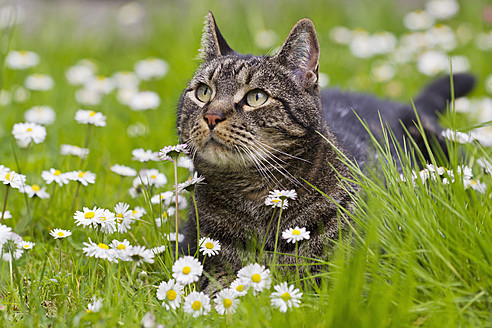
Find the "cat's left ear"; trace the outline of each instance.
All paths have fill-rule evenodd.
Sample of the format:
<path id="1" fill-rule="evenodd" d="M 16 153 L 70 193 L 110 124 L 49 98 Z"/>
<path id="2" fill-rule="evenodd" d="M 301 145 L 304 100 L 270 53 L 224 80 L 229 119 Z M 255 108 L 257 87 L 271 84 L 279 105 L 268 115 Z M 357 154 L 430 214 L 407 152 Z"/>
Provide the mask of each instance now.
<path id="1" fill-rule="evenodd" d="M 209 11 L 206 19 L 201 41 L 201 47 L 199 51 L 199 57 L 205 60 L 208 60 L 220 56 L 229 54 L 234 52 L 229 46 L 221 34 L 218 28 L 213 15 L 212 12 Z"/>
<path id="2" fill-rule="evenodd" d="M 277 60 L 280 64 L 288 68 L 301 85 L 306 88 L 311 87 L 317 84 L 318 80 L 319 55 L 320 51 L 319 44 L 314 25 L 310 19 L 304 18 L 299 21 L 295 24 L 286 40 L 277 54 L 273 58 Z"/>

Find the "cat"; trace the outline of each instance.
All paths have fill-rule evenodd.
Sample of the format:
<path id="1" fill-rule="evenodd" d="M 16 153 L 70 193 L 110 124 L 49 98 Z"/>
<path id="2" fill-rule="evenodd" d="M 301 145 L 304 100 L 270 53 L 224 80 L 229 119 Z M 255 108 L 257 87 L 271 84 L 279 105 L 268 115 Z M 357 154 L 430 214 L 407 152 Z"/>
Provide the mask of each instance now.
<path id="1" fill-rule="evenodd" d="M 318 73 L 320 47 L 313 23 L 307 17 L 297 22 L 278 52 L 272 56 L 245 55 L 232 51 L 220 32 L 211 12 L 206 21 L 200 50 L 202 62 L 182 94 L 178 105 L 177 126 L 180 141 L 189 146 L 196 171 L 205 178 L 205 183 L 197 185 L 195 190 L 201 238 L 207 236 L 220 242 L 222 247 L 219 255 L 207 258 L 204 270 L 220 275 L 233 274 L 247 262 L 255 260 L 255 241 L 258 247 L 266 237 L 265 250 L 270 254 L 274 249 L 277 229 L 275 225 L 267 231 L 274 209 L 265 205 L 265 199 L 272 189 L 296 190 L 298 197 L 283 211 L 279 232 L 297 226 L 310 230 L 310 239 L 299 243 L 299 256 L 324 257 L 348 222 L 336 216 L 338 207 L 351 208 L 354 196 L 340 185 L 339 176 L 350 177 L 350 171 L 337 152 L 337 148 L 362 167 L 371 155 L 369 135 L 354 111 L 365 121 L 377 137 L 381 137 L 380 117 L 393 131 L 398 141 L 402 141 L 405 135 L 400 121 L 406 126 L 419 146 L 423 139 L 414 127 L 415 116 L 412 105 L 382 100 L 366 94 L 346 93 L 336 89 L 319 90 Z M 444 77 L 426 86 L 414 102 L 427 135 L 436 139 L 445 151 L 445 144 L 435 112 L 444 110 L 451 97 L 450 77 Z M 195 209 L 191 207 L 185 233 L 184 252 L 194 254 L 197 246 Z M 474 78 L 467 74 L 454 74 L 454 96 L 463 96 L 473 88 Z M 295 245 L 280 238 L 277 249 L 280 253 L 294 254 Z M 294 256 L 276 257 L 280 263 L 294 263 Z M 325 193 L 327 197 L 308 185 L 306 181 Z"/>

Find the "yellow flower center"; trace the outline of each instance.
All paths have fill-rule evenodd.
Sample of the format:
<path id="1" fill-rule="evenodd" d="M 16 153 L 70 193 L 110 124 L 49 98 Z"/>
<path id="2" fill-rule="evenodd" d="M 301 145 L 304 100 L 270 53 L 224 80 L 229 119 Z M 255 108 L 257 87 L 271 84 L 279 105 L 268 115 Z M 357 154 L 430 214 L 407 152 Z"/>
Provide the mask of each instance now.
<path id="1" fill-rule="evenodd" d="M 213 243 L 209 242 L 208 241 L 205 245 L 206 248 L 209 249 L 213 249 L 214 247 Z"/>
<path id="2" fill-rule="evenodd" d="M 273 202 L 277 204 L 279 201 L 280 203 L 280 199 L 272 199 L 272 203 Z"/>
<path id="3" fill-rule="evenodd" d="M 59 170 L 55 170 L 54 174 L 55 176 L 59 176 L 61 173 L 61 171 Z"/>
<path id="4" fill-rule="evenodd" d="M 200 301 L 194 301 L 192 305 L 193 310 L 197 311 L 201 309 L 202 305 Z"/>
<path id="5" fill-rule="evenodd" d="M 253 282 L 258 283 L 261 281 L 261 276 L 258 274 L 253 274 L 251 279 L 252 279 Z"/>
<path id="6" fill-rule="evenodd" d="M 28 51 L 24 50 L 20 50 L 19 53 L 19 54 L 23 55 L 27 55 Z"/>
<path id="7" fill-rule="evenodd" d="M 105 80 L 105 77 L 103 76 L 97 76 L 97 80 L 101 80 L 99 81 Z"/>
<path id="8" fill-rule="evenodd" d="M 126 249 L 126 246 L 123 244 L 119 244 L 117 247 L 118 250 Z"/>
<path id="9" fill-rule="evenodd" d="M 100 221 L 104 221 L 102 222 L 106 221 L 106 217 L 102 217 L 101 216 Z"/>
<path id="10" fill-rule="evenodd" d="M 28 249 L 29 247 L 29 245 L 25 244 L 27 245 L 23 245 L 23 248 Z"/>
<path id="11" fill-rule="evenodd" d="M 39 191 L 40 191 L 40 187 L 37 185 L 32 185 L 32 190 L 36 192 Z"/>
<path id="12" fill-rule="evenodd" d="M 78 175 L 78 177 L 83 178 L 86 172 L 80 172 Z"/>
<path id="13" fill-rule="evenodd" d="M 171 301 L 175 300 L 177 296 L 177 293 L 173 290 L 172 289 L 170 290 L 166 293 L 166 297 Z"/>
<path id="14" fill-rule="evenodd" d="M 102 249 L 108 250 L 109 249 L 108 245 L 107 245 L 103 243 L 99 243 L 97 246 Z"/>
<path id="15" fill-rule="evenodd" d="M 151 175 L 151 179 L 156 179 L 156 175 Z"/>
<path id="16" fill-rule="evenodd" d="M 284 301 L 287 301 L 291 299 L 291 295 L 287 292 L 286 292 L 282 294 L 281 297 Z"/>
<path id="17" fill-rule="evenodd" d="M 63 232 L 59 232 L 56 234 L 60 237 L 63 237 L 64 235 L 64 233 Z"/>
<path id="18" fill-rule="evenodd" d="M 115 216 L 118 218 L 123 218 L 123 214 L 119 213 Z"/>
<path id="19" fill-rule="evenodd" d="M 182 271 L 182 273 L 186 275 L 190 273 L 191 272 L 191 268 L 189 266 L 185 266 Z"/>
<path id="20" fill-rule="evenodd" d="M 28 132 L 32 132 L 33 131 L 32 128 L 29 128 L 25 131 Z"/>
<path id="21" fill-rule="evenodd" d="M 90 111 L 89 113 L 89 117 L 90 115 L 91 117 L 95 115 L 97 113 L 94 111 Z"/>
<path id="22" fill-rule="evenodd" d="M 90 219 L 94 218 L 95 214 L 95 213 L 91 211 L 86 213 L 84 214 L 86 215 L 84 215 L 86 219 Z"/>
<path id="23" fill-rule="evenodd" d="M 10 180 L 10 172 L 6 174 L 5 177 L 6 180 Z"/>
<path id="24" fill-rule="evenodd" d="M 228 309 L 228 308 L 232 306 L 232 300 L 228 299 L 224 299 L 223 304 L 224 308 Z"/>
<path id="25" fill-rule="evenodd" d="M 132 211 L 133 215 L 137 214 L 139 212 L 136 210 L 134 210 Z"/>
<path id="26" fill-rule="evenodd" d="M 236 289 L 238 292 L 242 292 L 244 289 L 244 285 L 238 285 L 236 288 Z"/>
<path id="27" fill-rule="evenodd" d="M 301 232 L 299 230 L 295 229 L 293 229 L 292 234 L 295 235 L 300 235 Z"/>
<path id="28" fill-rule="evenodd" d="M 92 311 L 88 309 L 86 310 L 87 314 L 92 313 Z"/>

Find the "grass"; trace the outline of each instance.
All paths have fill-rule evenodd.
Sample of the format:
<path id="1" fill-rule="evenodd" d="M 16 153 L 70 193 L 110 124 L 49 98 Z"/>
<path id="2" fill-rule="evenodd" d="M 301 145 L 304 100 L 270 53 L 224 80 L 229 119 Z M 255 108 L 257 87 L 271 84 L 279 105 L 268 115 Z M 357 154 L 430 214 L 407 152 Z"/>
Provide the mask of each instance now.
<path id="1" fill-rule="evenodd" d="M 28 200 L 16 190 L 10 190 L 7 205 L 14 218 L 3 222 L 25 239 L 35 242 L 36 246 L 17 261 L 0 263 L 0 327 L 138 326 L 147 311 L 156 315 L 156 321 L 169 327 L 235 326 L 262 327 L 296 326 L 329 327 L 491 327 L 492 254 L 491 193 L 492 178 L 475 163 L 479 157 L 490 157 L 490 149 L 474 144 L 458 148 L 453 144 L 447 167 L 458 177 L 456 167 L 463 163 L 472 167 L 474 176 L 488 186 L 485 194 L 466 188 L 461 178 L 446 186 L 441 180 L 411 183 L 411 170 L 417 170 L 403 154 L 405 182 L 401 182 L 398 171 L 388 159 L 387 144 L 391 142 L 390 134 L 378 149 L 378 169 L 362 172 L 353 164 L 354 182 L 360 189 L 354 210 L 344 214 L 352 219 L 353 227 L 347 238 L 340 239 L 331 257 L 320 260 L 323 267 L 319 286 L 308 279 L 301 284 L 304 294 L 300 308 L 283 313 L 270 307 L 269 292 L 243 297 L 236 315 L 223 317 L 213 313 L 196 319 L 181 311 L 166 311 L 157 299 L 155 286 L 170 278 L 171 254 L 157 257 L 154 264 L 135 267 L 129 262 L 111 263 L 86 257 L 82 252 L 83 242 L 102 239 L 93 232 L 74 226 L 72 203 L 78 211 L 84 206 L 110 208 L 120 201 L 145 208 L 149 213 L 133 226 L 129 233 L 112 237 L 151 247 L 167 243 L 160 230 L 155 228 L 153 219 L 161 209 L 155 206 L 153 216 L 147 197 L 132 198 L 124 191 L 131 186 L 131 178 L 122 179 L 123 192 L 119 191 L 121 178 L 108 170 L 110 166 L 118 163 L 140 169 L 146 166 L 130 159 L 134 148 L 157 149 L 176 143 L 175 110 L 180 93 L 198 63 L 195 59 L 199 45 L 203 19 L 208 9 L 213 11 L 223 34 L 233 49 L 243 52 L 265 53 L 272 49 L 262 49 L 254 41 L 256 31 L 268 28 L 279 35 L 272 48 L 279 45 L 297 19 L 307 16 L 313 19 L 318 31 L 322 51 L 320 70 L 328 74 L 332 85 L 386 97 L 390 93 L 399 100 L 408 102 L 430 78 L 419 73 L 412 62 L 398 66 L 393 82 L 400 86 L 399 93 L 390 92 L 389 83 L 372 82 L 369 73 L 373 63 L 384 60 L 384 56 L 361 60 L 353 56 L 347 47 L 335 44 L 328 35 L 332 26 L 363 27 L 372 33 L 387 30 L 399 35 L 406 31 L 401 21 L 404 13 L 419 7 L 403 8 L 404 3 L 385 1 L 322 2 L 310 1 L 268 1 L 268 13 L 264 10 L 266 3 L 257 1 L 172 3 L 145 2 L 146 15 L 140 29 L 117 24 L 116 11 L 108 11 L 107 21 L 98 25 L 81 25 L 76 15 L 42 7 L 37 23 L 26 17 L 26 22 L 0 34 L 0 62 L 12 48 L 36 51 L 42 59 L 39 65 L 27 71 L 14 71 L 2 65 L 0 69 L 0 89 L 16 91 L 30 72 L 49 73 L 55 80 L 55 88 L 46 92 L 32 91 L 25 102 L 12 102 L 1 107 L 0 140 L 0 164 L 27 175 L 28 184 L 42 184 L 41 171 L 54 167 L 66 171 L 84 168 L 97 173 L 96 184 L 81 188 L 75 201 L 76 183 L 56 188 L 50 200 Z M 164 58 L 171 69 L 164 79 L 142 83 L 141 89 L 157 91 L 162 99 L 158 110 L 135 112 L 120 104 L 113 93 L 105 97 L 99 106 L 85 108 L 103 112 L 107 117 L 108 127 L 91 129 L 89 142 L 90 154 L 85 161 L 58 154 L 60 145 L 65 143 L 83 146 L 88 127 L 74 122 L 75 111 L 80 107 L 74 96 L 76 89 L 65 81 L 65 70 L 84 58 L 92 58 L 98 65 L 100 74 L 108 76 L 119 70 L 132 70 L 135 62 L 151 56 Z M 14 123 L 24 121 L 23 112 L 32 106 L 44 104 L 52 106 L 58 115 L 55 123 L 47 128 L 48 136 L 44 143 L 24 149 L 18 147 L 10 132 Z M 464 26 L 474 35 L 492 28 L 480 18 L 486 1 L 462 3 L 459 15 L 447 22 L 455 31 Z M 481 82 L 492 70 L 486 54 L 469 41 L 458 45 L 453 54 L 465 55 L 470 59 L 472 71 Z M 442 120 L 444 125 L 466 130 L 478 123 L 475 117 L 450 111 Z M 174 177 L 173 165 L 161 162 L 149 165 L 165 173 L 169 181 L 166 187 L 148 193 L 172 189 Z M 53 228 L 71 229 L 74 235 L 60 241 L 55 240 L 47 233 Z M 103 307 L 99 312 L 87 313 L 87 305 L 95 294 L 103 299 Z M 127 133 L 130 125 L 145 126 L 144 132 L 131 138 Z M 473 96 L 485 96 L 484 85 L 480 82 Z M 183 182 L 188 176 L 187 170 L 179 168 L 178 179 Z M 282 277 L 274 271 L 274 284 L 280 283 Z M 5 196 L 6 186 L 0 186 L 0 200 Z"/>

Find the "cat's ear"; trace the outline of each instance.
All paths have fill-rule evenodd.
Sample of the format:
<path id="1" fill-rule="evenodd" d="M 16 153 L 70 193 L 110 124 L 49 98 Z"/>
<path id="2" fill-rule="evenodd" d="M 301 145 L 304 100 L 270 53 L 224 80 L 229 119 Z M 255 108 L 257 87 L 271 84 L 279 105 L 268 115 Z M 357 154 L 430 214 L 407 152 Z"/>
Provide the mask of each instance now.
<path id="1" fill-rule="evenodd" d="M 209 11 L 205 21 L 204 30 L 202 36 L 201 43 L 201 47 L 199 51 L 199 57 L 205 60 L 211 59 L 215 57 L 229 54 L 233 52 L 221 34 L 216 24 L 213 14 Z"/>
<path id="2" fill-rule="evenodd" d="M 286 40 L 277 54 L 273 58 L 277 60 L 280 64 L 288 68 L 299 82 L 306 88 L 311 87 L 317 84 L 318 80 L 319 55 L 320 51 L 319 44 L 314 25 L 310 19 L 304 18 L 299 21 L 295 24 Z"/>

